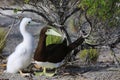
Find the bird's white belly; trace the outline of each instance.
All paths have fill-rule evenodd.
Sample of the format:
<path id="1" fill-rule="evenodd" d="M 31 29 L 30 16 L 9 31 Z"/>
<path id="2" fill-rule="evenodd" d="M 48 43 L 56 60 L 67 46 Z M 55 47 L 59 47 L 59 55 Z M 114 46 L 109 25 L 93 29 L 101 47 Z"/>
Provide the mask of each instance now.
<path id="1" fill-rule="evenodd" d="M 35 61 L 35 62 L 38 66 L 48 68 L 52 68 L 50 69 L 56 68 L 62 65 L 63 64 L 63 60 L 62 62 L 55 63 L 47 62 L 43 62 Z"/>
<path id="2" fill-rule="evenodd" d="M 6 71 L 10 73 L 16 73 L 20 70 L 27 67 L 31 62 L 32 58 L 32 54 L 25 53 L 25 54 L 20 56 L 16 55 L 13 53 L 13 54 L 9 56 L 7 64 L 7 70 Z"/>

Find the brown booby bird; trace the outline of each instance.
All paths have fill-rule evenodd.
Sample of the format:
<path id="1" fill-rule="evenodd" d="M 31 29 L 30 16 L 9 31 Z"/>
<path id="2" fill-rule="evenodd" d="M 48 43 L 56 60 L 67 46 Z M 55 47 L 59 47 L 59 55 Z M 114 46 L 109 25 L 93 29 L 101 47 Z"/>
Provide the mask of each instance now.
<path id="1" fill-rule="evenodd" d="M 84 39 L 84 38 L 81 37 L 77 39 L 77 40 L 72 43 L 68 45 L 67 44 L 67 39 L 64 37 L 63 41 L 61 43 L 57 44 L 51 44 L 47 46 L 46 45 L 46 39 L 47 35 L 52 35 L 61 36 L 59 35 L 63 36 L 62 35 L 56 32 L 57 34 L 52 34 L 53 32 L 55 33 L 55 31 L 52 29 L 48 27 L 44 27 L 41 31 L 40 33 L 38 45 L 35 52 L 34 57 L 35 63 L 39 66 L 43 67 L 43 74 L 46 75 L 46 68 L 52 68 L 50 69 L 56 68 L 62 65 L 63 61 L 67 54 L 71 52 L 72 50 L 78 46 L 83 43 Z M 53 75 L 52 73 L 51 77 Z"/>

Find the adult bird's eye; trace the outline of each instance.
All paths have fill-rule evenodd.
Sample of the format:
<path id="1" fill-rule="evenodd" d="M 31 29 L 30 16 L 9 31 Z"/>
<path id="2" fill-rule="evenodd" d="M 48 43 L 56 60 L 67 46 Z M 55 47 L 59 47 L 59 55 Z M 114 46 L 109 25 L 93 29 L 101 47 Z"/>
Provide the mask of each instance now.
<path id="1" fill-rule="evenodd" d="M 49 32 L 51 30 L 48 29 L 47 31 Z"/>

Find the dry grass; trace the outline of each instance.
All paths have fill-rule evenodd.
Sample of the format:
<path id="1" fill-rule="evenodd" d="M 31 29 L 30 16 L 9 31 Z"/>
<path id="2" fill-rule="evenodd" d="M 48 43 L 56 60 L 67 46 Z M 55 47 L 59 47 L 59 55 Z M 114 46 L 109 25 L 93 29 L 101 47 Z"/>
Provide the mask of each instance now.
<path id="1" fill-rule="evenodd" d="M 4 29 L 5 28 L 0 28 L 0 54 L 1 54 L 5 46 L 6 38 L 5 40 L 6 32 Z"/>

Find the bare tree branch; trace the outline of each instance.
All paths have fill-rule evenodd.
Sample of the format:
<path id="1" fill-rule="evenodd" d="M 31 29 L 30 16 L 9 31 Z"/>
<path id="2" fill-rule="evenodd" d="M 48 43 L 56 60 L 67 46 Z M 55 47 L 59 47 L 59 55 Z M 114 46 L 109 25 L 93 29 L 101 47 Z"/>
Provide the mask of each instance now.
<path id="1" fill-rule="evenodd" d="M 17 19 L 19 18 L 8 15 L 4 14 L 0 12 L 1 16 L 2 15 L 10 18 Z"/>
<path id="2" fill-rule="evenodd" d="M 53 26 L 54 24 L 54 22 L 53 22 L 46 17 L 47 16 L 42 13 L 32 9 L 17 9 L 18 11 L 25 12 L 30 12 L 35 13 L 40 16 L 44 18 L 48 23 L 49 25 Z M 16 8 L 6 8 L 0 7 L 0 9 L 5 10 L 16 10 Z M 2 14 L 2 13 L 1 12 L 1 14 Z M 7 16 L 8 16 L 8 15 L 7 14 Z M 9 17 L 10 17 L 10 16 L 9 15 Z"/>
<path id="3" fill-rule="evenodd" d="M 81 8 L 77 8 L 73 10 L 70 14 L 65 17 L 65 18 L 61 23 L 61 25 L 64 25 L 65 21 L 72 15 L 77 12 L 81 10 Z"/>

